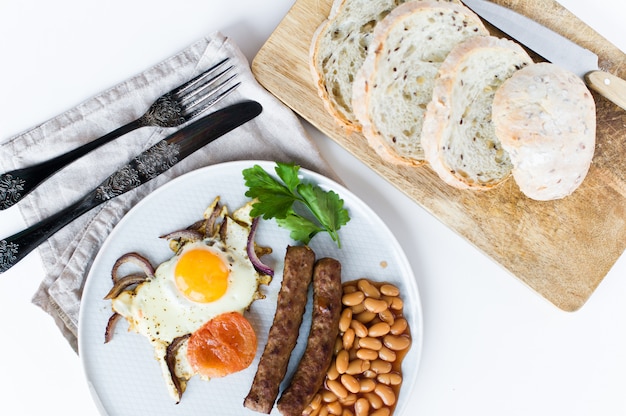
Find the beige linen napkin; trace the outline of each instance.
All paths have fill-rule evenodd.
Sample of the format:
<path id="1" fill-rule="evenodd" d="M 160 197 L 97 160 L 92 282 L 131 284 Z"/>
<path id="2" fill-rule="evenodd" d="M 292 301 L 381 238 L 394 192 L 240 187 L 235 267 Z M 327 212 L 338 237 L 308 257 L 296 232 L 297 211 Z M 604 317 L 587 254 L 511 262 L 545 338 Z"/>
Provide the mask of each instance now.
<path id="1" fill-rule="evenodd" d="M 69 150 L 105 134 L 143 114 L 156 98 L 227 57 L 236 66 L 241 84 L 235 92 L 218 104 L 216 108 L 245 99 L 256 99 L 264 107 L 261 115 L 190 156 L 159 177 L 128 193 L 105 203 L 74 221 L 38 248 L 47 274 L 32 301 L 51 315 L 73 348 L 77 351 L 77 326 L 81 296 L 86 275 L 103 241 L 123 215 L 143 197 L 172 178 L 201 167 L 225 161 L 253 159 L 293 162 L 333 178 L 333 173 L 307 135 L 295 114 L 260 86 L 253 77 L 247 60 L 235 44 L 220 33 L 215 33 L 196 42 L 185 50 L 124 82 L 84 102 L 72 109 L 0 144 L 0 170 L 5 171 L 30 165 Z M 176 128 L 143 127 L 96 150 L 59 172 L 23 200 L 19 206 L 26 223 L 30 225 L 60 210 L 94 188 L 104 179 L 139 153 L 173 132 Z"/>

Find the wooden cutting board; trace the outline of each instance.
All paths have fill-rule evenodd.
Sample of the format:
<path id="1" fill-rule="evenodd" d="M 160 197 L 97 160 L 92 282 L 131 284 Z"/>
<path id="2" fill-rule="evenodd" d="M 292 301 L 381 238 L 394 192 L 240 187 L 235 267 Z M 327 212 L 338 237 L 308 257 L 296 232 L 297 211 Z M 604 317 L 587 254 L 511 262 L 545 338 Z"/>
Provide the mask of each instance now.
<path id="1" fill-rule="evenodd" d="M 394 166 L 381 160 L 358 133 L 347 133 L 335 123 L 325 110 L 318 96 L 309 71 L 309 49 L 313 32 L 328 16 L 333 0 L 298 0 L 253 60 L 252 69 L 259 82 L 298 114 L 318 128 L 431 213 L 556 306 L 567 311 L 575 311 L 583 305 L 626 248 L 626 112 L 594 93 L 597 107 L 597 139 L 596 152 L 587 178 L 574 194 L 562 200 L 549 202 L 533 201 L 523 196 L 512 179 L 494 190 L 480 193 L 455 189 L 445 184 L 427 167 L 406 167 Z M 626 55 L 553 0 L 496 1 L 529 16 L 596 53 L 600 59 L 600 67 L 622 78 L 626 77 Z"/>

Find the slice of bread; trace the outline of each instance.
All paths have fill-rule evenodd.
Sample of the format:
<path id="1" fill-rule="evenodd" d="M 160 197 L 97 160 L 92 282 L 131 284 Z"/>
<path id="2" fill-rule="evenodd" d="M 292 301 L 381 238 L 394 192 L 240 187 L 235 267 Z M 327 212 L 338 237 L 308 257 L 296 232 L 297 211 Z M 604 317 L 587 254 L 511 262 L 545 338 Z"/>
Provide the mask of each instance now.
<path id="1" fill-rule="evenodd" d="M 354 76 L 361 66 L 368 51 L 374 29 L 377 24 L 395 8 L 409 0 L 334 0 L 328 19 L 320 25 L 313 36 L 310 51 L 310 69 L 319 95 L 322 99 L 326 108 L 339 124 L 345 127 L 350 131 L 360 131 L 360 126 L 354 117 L 351 100 Z M 440 0 L 457 2 L 459 0 Z"/>
<path id="2" fill-rule="evenodd" d="M 427 1 L 412 1 L 399 6 L 377 25 L 368 54 L 354 81 L 352 96 L 353 111 L 362 126 L 362 132 L 369 144 L 383 159 L 395 164 L 419 165 L 424 163 L 424 154 L 421 144 L 422 123 L 427 104 L 431 101 L 435 77 L 440 66 L 450 51 L 459 43 L 469 38 L 487 36 L 488 32 L 477 15 L 464 6 L 451 3 Z"/>
<path id="3" fill-rule="evenodd" d="M 495 133 L 495 128 L 492 119 L 492 106 L 494 95 L 502 83 L 517 71 L 533 62 L 529 55 L 517 44 L 509 40 L 488 36 L 469 39 L 453 49 L 440 67 L 433 93 L 432 101 L 428 105 L 423 127 L 422 140 L 426 158 L 434 171 L 447 183 L 460 189 L 488 190 L 499 184 L 510 176 L 512 165 L 508 154 L 502 147 Z"/>
<path id="4" fill-rule="evenodd" d="M 577 189 L 585 177 L 591 164 L 595 148 L 596 115 L 594 99 L 582 80 L 572 73 L 550 63 L 537 63 L 514 73 L 496 92 L 493 103 L 493 120 L 495 131 L 504 149 L 509 153 L 513 167 L 512 174 L 521 191 L 527 196 L 536 200 L 549 200 L 560 199 L 569 195 Z"/>

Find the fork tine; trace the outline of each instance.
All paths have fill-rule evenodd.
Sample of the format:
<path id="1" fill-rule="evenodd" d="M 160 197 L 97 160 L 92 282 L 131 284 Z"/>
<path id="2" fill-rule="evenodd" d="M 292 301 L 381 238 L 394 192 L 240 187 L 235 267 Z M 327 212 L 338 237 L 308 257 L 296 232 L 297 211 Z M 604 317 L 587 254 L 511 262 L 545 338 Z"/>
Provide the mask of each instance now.
<path id="1" fill-rule="evenodd" d="M 187 82 L 175 88 L 168 93 L 178 98 L 179 98 L 192 91 L 199 85 L 204 84 L 206 79 L 213 76 L 213 74 L 225 64 L 225 63 L 231 58 L 227 57 L 202 73 L 193 78 Z"/>
<path id="2" fill-rule="evenodd" d="M 223 83 L 229 81 L 227 80 L 222 82 L 221 79 L 226 76 L 229 72 L 233 70 L 234 66 L 231 65 L 222 71 L 216 74 L 210 74 L 213 76 L 208 79 L 204 79 L 202 83 L 196 83 L 194 90 L 188 90 L 184 96 L 179 96 L 177 97 L 182 105 L 189 108 L 206 94 L 211 92 L 220 87 Z"/>
<path id="3" fill-rule="evenodd" d="M 223 88 L 228 84 L 228 82 L 237 76 L 236 73 L 217 86 L 208 94 L 194 101 L 189 106 L 185 106 L 188 112 L 183 116 L 188 120 L 194 118 L 205 110 L 214 105 L 229 94 L 239 86 L 240 82 L 236 83 L 224 90 Z"/>

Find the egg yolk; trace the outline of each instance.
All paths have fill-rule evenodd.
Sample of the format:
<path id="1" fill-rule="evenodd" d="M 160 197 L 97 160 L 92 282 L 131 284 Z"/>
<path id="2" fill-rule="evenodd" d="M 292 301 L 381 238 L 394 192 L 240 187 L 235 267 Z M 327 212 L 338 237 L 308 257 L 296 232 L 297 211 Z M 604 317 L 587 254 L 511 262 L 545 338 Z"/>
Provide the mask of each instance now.
<path id="1" fill-rule="evenodd" d="M 175 281 L 178 288 L 183 295 L 189 299 L 196 302 L 205 303 L 212 302 L 222 297 L 228 288 L 229 267 L 218 254 L 206 249 L 193 249 L 182 254 L 176 265 L 174 273 Z"/>
<path id="2" fill-rule="evenodd" d="M 240 371 L 250 366 L 255 357 L 257 346 L 257 339 L 253 328 L 250 323 L 240 312 L 229 312 L 217 316 L 205 324 L 191 335 L 188 342 L 187 357 L 190 365 L 195 372 L 205 377 L 211 378 L 222 377 L 232 373 Z"/>

